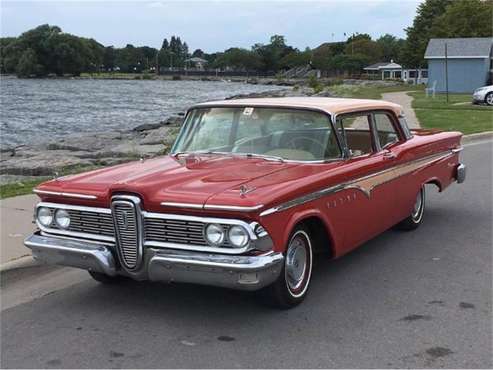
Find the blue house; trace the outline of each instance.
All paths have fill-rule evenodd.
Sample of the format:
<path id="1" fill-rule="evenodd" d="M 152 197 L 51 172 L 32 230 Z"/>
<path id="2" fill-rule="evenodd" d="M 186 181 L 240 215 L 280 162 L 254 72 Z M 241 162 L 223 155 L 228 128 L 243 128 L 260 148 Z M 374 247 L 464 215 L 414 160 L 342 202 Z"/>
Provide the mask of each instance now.
<path id="1" fill-rule="evenodd" d="M 446 92 L 446 69 L 448 69 L 448 86 L 449 92 L 462 93 L 470 93 L 479 87 L 484 86 L 490 83 L 492 55 L 493 38 L 451 38 L 447 39 L 430 39 L 424 57 L 428 63 L 428 87 L 435 87 L 437 92 Z M 445 58 L 445 44 L 447 47 L 447 64 Z"/>

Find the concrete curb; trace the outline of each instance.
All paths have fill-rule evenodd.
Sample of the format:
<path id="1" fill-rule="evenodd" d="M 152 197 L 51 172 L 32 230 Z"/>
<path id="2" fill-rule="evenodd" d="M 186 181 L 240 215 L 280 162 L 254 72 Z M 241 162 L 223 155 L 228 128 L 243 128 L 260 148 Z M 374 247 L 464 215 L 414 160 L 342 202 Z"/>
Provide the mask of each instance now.
<path id="1" fill-rule="evenodd" d="M 26 255 L 21 257 L 20 257 L 2 264 L 0 266 L 0 272 L 2 273 L 6 272 L 10 270 L 26 268 L 36 266 L 41 264 L 35 260 L 31 255 Z"/>
<path id="2" fill-rule="evenodd" d="M 464 135 L 462 138 L 462 144 L 466 144 L 472 142 L 485 140 L 489 140 L 493 139 L 493 131 L 486 131 L 488 132 L 474 133 L 476 134 Z"/>

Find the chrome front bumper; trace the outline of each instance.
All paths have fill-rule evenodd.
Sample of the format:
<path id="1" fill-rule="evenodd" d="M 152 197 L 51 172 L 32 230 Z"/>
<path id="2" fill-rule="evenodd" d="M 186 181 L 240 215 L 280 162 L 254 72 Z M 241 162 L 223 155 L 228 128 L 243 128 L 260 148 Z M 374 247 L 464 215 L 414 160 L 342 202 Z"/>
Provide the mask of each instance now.
<path id="1" fill-rule="evenodd" d="M 145 280 L 169 282 L 182 282 L 216 286 L 244 290 L 257 290 L 270 284 L 276 280 L 280 273 L 284 257 L 281 253 L 272 252 L 256 256 L 248 256 L 228 255 L 154 248 L 147 248 L 144 253 L 144 262 L 141 269 L 134 273 L 130 273 L 120 268 L 113 252 L 111 246 L 92 242 L 42 235 L 36 233 L 25 240 L 25 245 L 32 250 L 33 258 L 48 263 L 75 267 L 106 274 L 110 276 L 123 275 L 139 280 Z"/>

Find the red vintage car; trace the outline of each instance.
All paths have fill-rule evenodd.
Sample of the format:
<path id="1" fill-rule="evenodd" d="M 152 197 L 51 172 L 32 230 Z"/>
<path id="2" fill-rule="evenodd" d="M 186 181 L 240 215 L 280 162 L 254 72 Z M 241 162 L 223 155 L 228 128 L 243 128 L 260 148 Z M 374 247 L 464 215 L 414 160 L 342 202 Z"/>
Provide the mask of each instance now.
<path id="1" fill-rule="evenodd" d="M 34 190 L 42 200 L 36 207 L 35 219 L 39 230 L 25 241 L 36 259 L 52 263 L 87 269 L 93 278 L 103 283 L 119 281 L 124 276 L 139 280 L 193 283 L 248 290 L 259 290 L 273 303 L 283 308 L 295 306 L 305 298 L 309 287 L 313 260 L 316 255 L 338 258 L 382 232 L 394 226 L 404 230 L 415 230 L 422 222 L 425 209 L 425 184 L 435 184 L 441 192 L 454 181 L 461 183 L 465 178 L 465 166 L 459 162 L 461 133 L 426 130 L 409 130 L 399 106 L 385 101 L 326 98 L 273 98 L 219 101 L 195 105 L 188 110 L 183 126 L 170 155 L 120 165 L 56 179 L 43 183 Z"/>

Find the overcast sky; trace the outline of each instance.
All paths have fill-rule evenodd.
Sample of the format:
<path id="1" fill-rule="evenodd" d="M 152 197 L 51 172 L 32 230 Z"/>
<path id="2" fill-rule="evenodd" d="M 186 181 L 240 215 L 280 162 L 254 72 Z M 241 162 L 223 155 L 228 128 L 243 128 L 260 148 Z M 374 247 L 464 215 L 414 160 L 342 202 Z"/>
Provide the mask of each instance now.
<path id="1" fill-rule="evenodd" d="M 38 25 L 47 23 L 60 26 L 64 32 L 95 39 L 105 45 L 124 46 L 128 43 L 138 46 L 146 45 L 160 48 L 163 38 L 177 35 L 187 42 L 191 51 L 201 47 L 205 52 L 221 51 L 232 46 L 249 47 L 258 42 L 267 43 L 271 34 L 280 34 L 285 36 L 289 44 L 299 48 L 315 47 L 324 42 L 344 40 L 344 33 L 369 33 L 373 38 L 388 33 L 401 37 L 406 36 L 403 29 L 412 23 L 419 0 L 387 0 L 265 1 L 88 1 L 10 1 L 0 0 L 2 36 L 16 36 Z"/>

